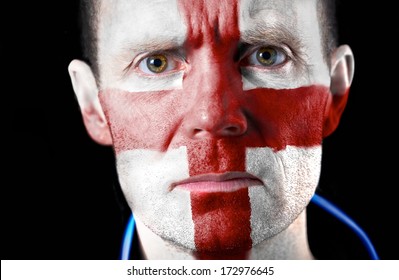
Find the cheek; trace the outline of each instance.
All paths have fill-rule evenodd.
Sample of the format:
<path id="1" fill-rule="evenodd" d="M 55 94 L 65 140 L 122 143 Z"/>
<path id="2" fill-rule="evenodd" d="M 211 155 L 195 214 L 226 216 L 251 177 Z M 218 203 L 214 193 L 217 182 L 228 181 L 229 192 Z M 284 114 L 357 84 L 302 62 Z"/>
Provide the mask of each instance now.
<path id="1" fill-rule="evenodd" d="M 261 178 L 265 185 L 261 188 L 250 188 L 249 193 L 251 208 L 251 239 L 253 244 L 257 244 L 281 231 L 293 222 L 303 210 L 309 202 L 317 186 L 320 174 L 321 152 L 321 146 L 309 147 L 305 148 L 290 146 L 284 150 L 276 152 L 268 148 L 258 148 L 250 149 L 247 153 L 247 171 Z"/>
<path id="2" fill-rule="evenodd" d="M 138 93 L 111 89 L 100 92 L 99 98 L 111 130 L 115 152 L 118 153 L 122 151 L 137 149 L 147 149 L 161 151 L 165 151 L 169 146 L 171 139 L 171 134 L 181 121 L 181 106 L 177 97 L 178 92 L 171 91 L 151 92 L 142 92 Z"/>
<path id="3" fill-rule="evenodd" d="M 248 95 L 247 102 L 247 111 L 248 119 L 252 121 L 252 128 L 261 134 L 261 143 L 254 143 L 254 141 L 249 139 L 247 146 L 252 147 L 269 147 L 277 151 L 285 149 L 288 145 L 292 146 L 307 147 L 315 146 L 320 144 L 322 140 L 325 109 L 327 100 L 330 93 L 327 87 L 317 85 L 290 89 L 282 89 L 278 90 L 272 89 L 255 89 L 244 92 Z"/>

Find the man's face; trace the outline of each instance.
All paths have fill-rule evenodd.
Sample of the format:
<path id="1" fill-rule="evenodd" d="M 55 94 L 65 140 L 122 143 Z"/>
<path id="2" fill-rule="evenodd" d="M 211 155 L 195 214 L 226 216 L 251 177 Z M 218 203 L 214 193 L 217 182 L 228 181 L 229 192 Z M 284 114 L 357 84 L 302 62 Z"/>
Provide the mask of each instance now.
<path id="1" fill-rule="evenodd" d="M 136 1 L 128 0 L 102 1 L 99 26 L 100 101 L 111 130 L 117 162 L 117 168 L 122 189 L 136 217 L 157 235 L 180 246 L 203 253 L 227 250 L 245 251 L 287 228 L 305 208 L 313 194 L 319 179 L 325 110 L 329 94 L 329 71 L 323 56 L 321 34 L 316 11 L 316 0 L 240 0 L 195 0 Z"/>

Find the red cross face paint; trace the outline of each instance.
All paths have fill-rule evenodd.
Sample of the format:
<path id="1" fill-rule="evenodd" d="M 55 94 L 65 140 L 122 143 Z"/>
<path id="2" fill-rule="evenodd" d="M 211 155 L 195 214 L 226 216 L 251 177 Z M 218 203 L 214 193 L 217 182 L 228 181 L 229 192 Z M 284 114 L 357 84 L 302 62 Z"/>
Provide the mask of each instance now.
<path id="1" fill-rule="evenodd" d="M 107 8 L 99 33 L 110 36 L 99 36 L 99 65 L 109 65 L 101 70 L 102 82 L 99 97 L 111 130 L 117 161 L 118 174 L 123 191 L 136 217 L 154 233 L 178 246 L 191 250 L 196 258 L 251 258 L 253 247 L 287 228 L 306 207 L 318 183 L 321 158 L 321 143 L 325 133 L 326 106 L 330 101 L 328 70 L 322 56 L 315 1 L 255 1 L 209 0 L 187 1 L 162 1 L 156 5 L 121 1 Z M 126 53 L 127 43 L 133 46 Z"/>

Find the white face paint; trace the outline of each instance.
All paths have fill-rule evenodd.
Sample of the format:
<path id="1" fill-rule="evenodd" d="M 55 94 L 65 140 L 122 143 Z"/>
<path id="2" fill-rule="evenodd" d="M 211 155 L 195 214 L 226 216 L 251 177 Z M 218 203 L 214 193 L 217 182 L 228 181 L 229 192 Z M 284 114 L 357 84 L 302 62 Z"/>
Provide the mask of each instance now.
<path id="1" fill-rule="evenodd" d="M 251 0 L 241 0 L 240 19 L 240 34 L 251 34 L 246 36 L 251 43 L 280 48 L 289 59 L 283 66 L 272 70 L 262 70 L 252 67 L 242 67 L 243 88 L 247 90 L 259 88 L 292 89 L 314 85 L 323 85 L 328 87 L 330 82 L 329 70 L 323 55 L 323 51 L 321 43 L 321 33 L 317 17 L 316 4 L 314 0 L 261 1 Z M 312 196 L 318 183 L 321 167 L 321 146 L 306 148 L 287 146 L 284 151 L 276 152 L 268 148 L 248 149 L 247 154 L 247 169 L 249 173 L 254 174 L 263 180 L 266 186 L 259 188 L 250 188 L 251 208 L 251 225 L 252 229 L 251 236 L 252 240 L 255 245 L 279 233 L 295 220 L 308 203 Z"/>
<path id="2" fill-rule="evenodd" d="M 114 88 L 134 92 L 141 92 L 177 89 L 182 87 L 182 72 L 167 76 L 155 78 L 132 70 L 133 66 L 139 64 L 141 59 L 150 53 L 158 51 L 168 51 L 181 46 L 184 42 L 186 35 L 186 27 L 182 22 L 178 9 L 177 0 L 162 0 L 152 1 L 130 0 L 110 0 L 108 1 L 101 1 L 101 19 L 99 20 L 98 45 L 98 54 L 101 82 L 101 88 Z"/>
<path id="3" fill-rule="evenodd" d="M 319 180 L 321 156 L 321 147 L 306 148 L 302 148 L 287 146 L 285 150 L 279 152 L 275 152 L 271 149 L 267 148 L 256 148 L 247 150 L 247 160 L 248 172 L 257 176 L 263 180 L 265 186 L 250 188 L 249 193 L 251 204 L 251 237 L 254 245 L 258 244 L 268 238 L 272 237 L 283 230 L 297 218 L 314 194 L 315 187 Z"/>
<path id="4" fill-rule="evenodd" d="M 191 214 L 190 192 L 184 191 L 178 191 L 170 192 L 169 186 L 174 182 L 186 179 L 189 175 L 187 161 L 187 152 L 184 146 L 165 153 L 147 150 L 131 150 L 120 153 L 117 158 L 117 167 L 121 185 L 128 202 L 136 216 L 152 229 L 155 233 L 165 239 L 183 245 L 184 248 L 195 249 L 194 238 L 194 226 Z"/>
<path id="5" fill-rule="evenodd" d="M 263 88 L 288 89 L 317 84 L 329 86 L 330 79 L 329 70 L 323 55 L 323 51 L 321 43 L 321 33 L 317 16 L 315 0 L 287 0 L 269 1 L 241 0 L 240 29 L 241 34 L 250 34 L 255 43 L 274 46 L 282 49 L 291 60 L 283 66 L 272 71 L 257 71 L 253 69 L 244 68 L 243 79 L 244 89 Z"/>
<path id="6" fill-rule="evenodd" d="M 257 178 L 258 186 L 247 187 L 251 214 L 248 220 L 251 229 L 250 238 L 253 246 L 285 230 L 306 207 L 317 185 L 320 171 L 321 153 L 321 133 L 324 113 L 313 114 L 312 109 L 321 107 L 326 92 L 303 97 L 294 91 L 298 88 L 320 86 L 328 88 L 330 79 L 327 65 L 323 58 L 316 11 L 316 0 L 269 1 L 241 0 L 237 17 L 242 41 L 244 34 L 252 33 L 246 40 L 254 48 L 266 45 L 285 51 L 290 60 L 276 68 L 262 68 L 245 65 L 241 67 L 241 83 L 231 83 L 231 93 L 218 99 L 212 99 L 220 93 L 210 94 L 212 82 L 225 80 L 227 76 L 217 76 L 224 71 L 212 72 L 224 62 L 207 61 L 209 57 L 197 58 L 214 46 L 203 43 L 196 48 L 186 49 L 186 43 L 199 34 L 188 34 L 191 30 L 178 7 L 178 1 L 145 1 L 115 0 L 102 2 L 99 29 L 99 63 L 102 95 L 101 102 L 110 125 L 116 152 L 118 174 L 123 191 L 131 208 L 143 224 L 156 234 L 178 246 L 193 250 L 197 249 L 195 212 L 190 187 L 170 189 L 176 182 L 187 180 L 193 172 L 190 168 L 209 171 L 195 173 L 202 178 L 196 180 L 210 181 L 218 170 L 210 168 L 217 161 L 220 166 L 230 166 L 235 149 L 223 151 L 218 145 L 216 155 L 208 151 L 204 139 L 230 139 L 228 146 L 239 138 L 245 142 L 244 170 L 223 169 L 223 173 L 241 172 Z M 177 66 L 171 74 L 147 75 L 137 70 L 144 56 L 159 53 L 170 54 Z M 270 93 L 270 88 L 281 92 L 268 107 L 259 109 L 256 98 L 245 104 L 233 99 L 227 98 L 247 96 L 253 99 L 258 88 L 274 96 L 275 92 Z M 229 179 L 217 177 L 211 184 L 225 184 L 244 185 L 242 178 Z M 216 135 L 214 127 L 221 124 L 220 120 L 229 122 L 224 135 Z M 241 135 L 237 135 L 236 123 L 243 115 L 247 124 Z M 271 124 L 261 117 L 264 108 L 265 116 L 269 111 L 283 112 L 281 119 L 271 113 Z M 200 130 L 197 124 L 207 126 L 201 134 L 191 135 L 187 133 L 191 125 L 194 131 Z M 237 106 L 225 116 L 211 110 L 230 110 L 230 106 Z M 198 80 L 184 87 L 184 82 L 192 77 L 196 73 Z M 204 16 L 204 22 L 192 21 L 196 28 L 209 24 Z M 190 186 L 210 186 L 210 182 L 191 182 Z M 302 112 L 295 103 L 304 103 Z M 210 5 L 218 5 L 217 1 L 204 2 Z M 299 96 L 298 102 L 292 102 L 295 94 Z M 189 147 L 195 147 L 195 153 L 189 153 Z M 198 76 L 198 69 L 208 69 Z M 284 89 L 295 89 L 292 94 Z M 195 60 L 199 65 L 187 63 Z M 208 127 L 215 120 L 213 128 Z M 234 204 L 228 210 L 234 211 Z M 296 111 L 290 111 L 291 105 Z M 210 167 L 203 168 L 207 163 Z M 222 95 L 225 89 L 221 87 Z"/>

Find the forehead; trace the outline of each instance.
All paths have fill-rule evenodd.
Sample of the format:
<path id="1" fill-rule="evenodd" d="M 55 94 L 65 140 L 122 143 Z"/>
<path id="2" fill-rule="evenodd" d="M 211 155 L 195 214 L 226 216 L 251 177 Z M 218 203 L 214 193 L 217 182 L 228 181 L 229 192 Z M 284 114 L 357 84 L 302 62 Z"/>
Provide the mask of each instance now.
<path id="1" fill-rule="evenodd" d="M 98 35 L 100 43 L 103 42 L 112 41 L 114 45 L 136 43 L 145 43 L 151 40 L 167 40 L 172 41 L 182 39 L 185 33 L 185 29 L 183 25 L 182 19 L 179 15 L 177 0 L 157 0 L 153 1 L 131 0 L 107 0 L 101 2 L 101 6 L 99 16 L 99 31 Z"/>
<path id="2" fill-rule="evenodd" d="M 225 5 L 218 5 L 218 1 L 199 1 L 206 3 L 202 5 L 181 4 L 180 2 L 191 2 L 176 0 L 155 0 L 151 1 L 133 0 L 108 0 L 101 2 L 99 21 L 99 38 L 100 44 L 109 41 L 114 45 L 135 43 L 142 44 L 168 41 L 172 44 L 184 41 L 187 36 L 187 28 L 192 28 L 193 24 L 197 26 L 200 19 L 201 24 L 212 22 L 209 18 L 217 16 L 219 23 L 223 23 L 224 19 L 233 18 L 239 22 L 240 31 L 243 32 L 259 29 L 259 27 L 279 27 L 284 28 L 305 39 L 314 38 L 314 34 L 319 35 L 316 8 L 316 0 L 230 0 L 233 7 L 237 1 L 238 11 Z M 201 7 L 201 16 L 187 22 L 182 15 L 193 13 L 189 10 L 192 6 Z M 188 11 L 182 11 L 182 9 L 188 9 Z"/>

